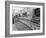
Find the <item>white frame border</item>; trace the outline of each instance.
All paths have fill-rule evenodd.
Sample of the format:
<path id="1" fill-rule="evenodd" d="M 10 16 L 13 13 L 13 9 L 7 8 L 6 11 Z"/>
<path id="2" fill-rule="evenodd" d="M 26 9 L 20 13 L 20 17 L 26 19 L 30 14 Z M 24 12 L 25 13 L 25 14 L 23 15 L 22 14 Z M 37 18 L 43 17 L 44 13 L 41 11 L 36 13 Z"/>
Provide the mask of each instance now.
<path id="1" fill-rule="evenodd" d="M 24 5 L 14 4 L 10 4 L 10 34 L 20 34 L 31 33 L 42 33 L 43 31 L 43 12 L 42 9 L 43 11 L 43 6 L 31 5 Z M 40 25 L 40 30 L 36 30 L 30 31 L 12 31 L 12 6 L 16 6 L 27 7 L 33 7 L 40 8 L 40 23 L 41 27 Z"/>

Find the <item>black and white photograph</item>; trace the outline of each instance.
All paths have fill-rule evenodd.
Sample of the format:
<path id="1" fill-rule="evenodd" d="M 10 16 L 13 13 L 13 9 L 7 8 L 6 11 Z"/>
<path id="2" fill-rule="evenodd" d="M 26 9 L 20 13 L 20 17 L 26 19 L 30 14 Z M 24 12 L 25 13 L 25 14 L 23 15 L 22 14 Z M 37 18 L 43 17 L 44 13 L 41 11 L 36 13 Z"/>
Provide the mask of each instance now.
<path id="1" fill-rule="evenodd" d="M 31 30 L 40 30 L 40 8 L 27 7 L 13 7 L 12 12 L 12 30 L 18 31 L 22 31 Z"/>

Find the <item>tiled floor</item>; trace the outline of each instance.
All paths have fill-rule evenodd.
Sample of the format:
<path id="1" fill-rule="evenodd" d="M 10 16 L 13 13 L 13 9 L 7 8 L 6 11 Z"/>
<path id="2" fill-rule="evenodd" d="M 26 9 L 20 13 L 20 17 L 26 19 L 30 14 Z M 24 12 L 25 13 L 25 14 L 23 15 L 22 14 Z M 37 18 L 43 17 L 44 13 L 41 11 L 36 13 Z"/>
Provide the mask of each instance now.
<path id="1" fill-rule="evenodd" d="M 18 31 L 22 30 L 20 31 L 25 30 L 36 30 L 37 28 L 37 30 L 41 28 L 37 26 L 39 26 L 39 25 L 26 20 L 23 20 L 19 19 L 19 22 L 16 23 L 15 21 L 15 24 L 11 25 L 13 26 L 13 30 L 20 30 Z"/>

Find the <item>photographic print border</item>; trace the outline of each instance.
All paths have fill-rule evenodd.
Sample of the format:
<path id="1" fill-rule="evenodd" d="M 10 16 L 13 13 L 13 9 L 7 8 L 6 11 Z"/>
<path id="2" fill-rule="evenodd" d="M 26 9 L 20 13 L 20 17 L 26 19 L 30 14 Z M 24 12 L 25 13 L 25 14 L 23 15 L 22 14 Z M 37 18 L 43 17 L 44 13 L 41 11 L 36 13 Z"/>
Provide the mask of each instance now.
<path id="1" fill-rule="evenodd" d="M 5 37 L 14 37 L 23 36 L 27 36 L 40 35 L 44 35 L 45 33 L 45 15 L 44 17 L 45 13 L 45 3 L 40 3 L 30 2 L 26 2 L 14 1 L 5 1 Z M 10 9 L 9 5 L 12 4 L 17 4 L 30 5 L 42 5 L 43 7 L 43 33 L 35 33 L 31 34 L 33 33 L 27 34 L 29 33 L 23 34 L 10 34 Z"/>

